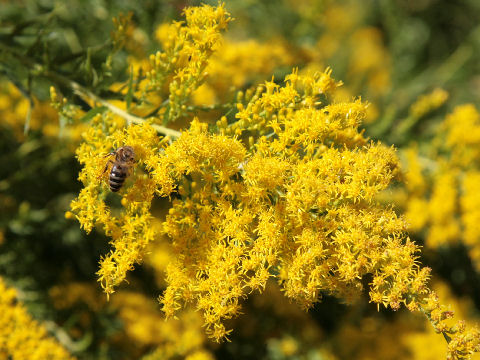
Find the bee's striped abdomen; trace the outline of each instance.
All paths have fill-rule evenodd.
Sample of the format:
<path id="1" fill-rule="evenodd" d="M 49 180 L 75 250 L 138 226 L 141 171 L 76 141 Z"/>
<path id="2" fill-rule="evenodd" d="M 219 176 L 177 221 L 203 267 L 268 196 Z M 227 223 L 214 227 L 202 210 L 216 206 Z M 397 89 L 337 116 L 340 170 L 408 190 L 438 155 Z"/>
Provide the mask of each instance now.
<path id="1" fill-rule="evenodd" d="M 115 163 L 112 167 L 109 178 L 109 186 L 111 191 L 113 192 L 117 192 L 122 186 L 125 180 L 127 173 L 127 169 L 126 169 L 120 165 L 116 164 Z"/>

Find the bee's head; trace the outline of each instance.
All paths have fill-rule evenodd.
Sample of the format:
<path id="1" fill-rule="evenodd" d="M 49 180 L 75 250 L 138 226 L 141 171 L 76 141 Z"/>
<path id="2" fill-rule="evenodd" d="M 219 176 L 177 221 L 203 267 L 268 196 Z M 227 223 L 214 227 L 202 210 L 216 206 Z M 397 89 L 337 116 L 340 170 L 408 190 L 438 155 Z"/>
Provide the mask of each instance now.
<path id="1" fill-rule="evenodd" d="M 118 153 L 119 157 L 122 161 L 129 162 L 133 162 L 135 159 L 135 154 L 133 148 L 130 146 L 124 146 L 118 150 Z"/>

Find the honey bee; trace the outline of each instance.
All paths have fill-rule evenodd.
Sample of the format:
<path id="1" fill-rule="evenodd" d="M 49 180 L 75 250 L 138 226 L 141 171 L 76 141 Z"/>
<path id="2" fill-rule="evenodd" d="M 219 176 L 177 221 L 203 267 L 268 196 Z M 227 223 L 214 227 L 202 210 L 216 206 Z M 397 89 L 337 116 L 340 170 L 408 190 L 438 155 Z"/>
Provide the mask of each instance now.
<path id="1" fill-rule="evenodd" d="M 106 155 L 105 157 L 111 156 L 115 156 L 114 162 L 110 159 L 107 163 L 103 172 L 102 175 L 106 172 L 110 164 L 112 164 L 109 176 L 109 186 L 111 191 L 115 192 L 119 191 L 128 175 L 135 161 L 135 154 L 133 148 L 129 146 L 123 146 L 112 152 Z"/>

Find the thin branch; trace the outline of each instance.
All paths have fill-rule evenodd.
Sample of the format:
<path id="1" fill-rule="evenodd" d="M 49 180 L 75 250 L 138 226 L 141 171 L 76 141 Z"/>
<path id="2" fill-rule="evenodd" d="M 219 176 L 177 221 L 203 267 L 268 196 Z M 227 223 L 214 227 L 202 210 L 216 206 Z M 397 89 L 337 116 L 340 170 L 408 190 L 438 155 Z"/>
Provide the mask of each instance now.
<path id="1" fill-rule="evenodd" d="M 90 332 L 81 339 L 77 341 L 72 340 L 71 338 L 65 330 L 52 321 L 45 321 L 44 324 L 45 328 L 50 332 L 54 334 L 54 335 L 61 345 L 63 345 L 68 351 L 73 352 L 79 352 L 85 350 L 90 344 L 92 340 L 92 336 Z"/>
<path id="2" fill-rule="evenodd" d="M 420 310 L 426 317 L 429 321 L 433 328 L 436 330 L 436 328 L 432 319 L 429 313 L 421 306 L 420 305 Z M 439 332 L 442 334 L 448 345 L 451 341 L 451 337 L 444 331 Z"/>
<path id="3" fill-rule="evenodd" d="M 128 113 L 96 95 L 76 82 L 66 78 L 62 79 L 63 82 L 67 81 L 72 90 L 79 96 L 88 98 L 106 107 L 113 113 L 123 118 L 130 123 L 141 124 L 145 122 L 145 119 L 136 116 Z M 175 138 L 180 138 L 181 132 L 159 125 L 155 124 L 151 124 L 152 127 L 156 129 L 159 133 Z"/>

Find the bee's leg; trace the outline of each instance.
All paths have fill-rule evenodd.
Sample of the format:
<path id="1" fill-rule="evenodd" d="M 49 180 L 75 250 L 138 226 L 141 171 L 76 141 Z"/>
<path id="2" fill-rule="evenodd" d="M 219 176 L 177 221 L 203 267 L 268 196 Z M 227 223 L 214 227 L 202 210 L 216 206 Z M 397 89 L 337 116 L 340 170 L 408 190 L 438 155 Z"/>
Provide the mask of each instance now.
<path id="1" fill-rule="evenodd" d="M 103 171 L 100 176 L 99 175 L 97 179 L 101 179 L 104 174 L 107 170 L 109 166 L 109 165 L 115 163 L 111 160 L 109 160 L 106 165 Z"/>

